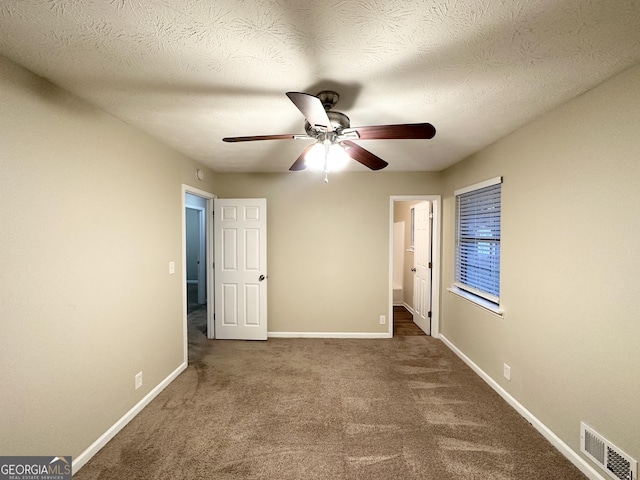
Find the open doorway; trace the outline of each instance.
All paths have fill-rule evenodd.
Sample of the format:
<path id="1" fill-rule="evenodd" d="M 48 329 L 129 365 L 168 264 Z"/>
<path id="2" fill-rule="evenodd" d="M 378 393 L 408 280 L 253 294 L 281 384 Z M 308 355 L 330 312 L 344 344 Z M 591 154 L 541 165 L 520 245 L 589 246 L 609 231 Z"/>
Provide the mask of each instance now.
<path id="1" fill-rule="evenodd" d="M 437 195 L 415 195 L 413 196 L 392 196 L 390 203 L 390 229 L 389 308 L 389 335 L 394 336 L 394 314 L 401 318 L 403 331 L 410 327 L 417 327 L 426 334 L 437 338 L 439 334 L 440 248 L 440 239 L 441 197 Z M 411 318 L 412 325 L 407 324 L 406 319 Z"/>
<path id="2" fill-rule="evenodd" d="M 206 267 L 208 261 L 206 249 L 206 199 L 186 192 L 185 203 L 185 244 L 186 266 L 187 312 L 187 317 L 190 327 L 195 327 L 207 336 L 207 290 Z"/>
<path id="3" fill-rule="evenodd" d="M 213 287 L 213 201 L 215 195 L 187 185 L 182 185 L 182 245 L 183 315 L 184 350 L 185 361 L 188 361 L 189 337 L 195 332 L 204 338 L 214 338 L 213 312 L 214 308 Z"/>

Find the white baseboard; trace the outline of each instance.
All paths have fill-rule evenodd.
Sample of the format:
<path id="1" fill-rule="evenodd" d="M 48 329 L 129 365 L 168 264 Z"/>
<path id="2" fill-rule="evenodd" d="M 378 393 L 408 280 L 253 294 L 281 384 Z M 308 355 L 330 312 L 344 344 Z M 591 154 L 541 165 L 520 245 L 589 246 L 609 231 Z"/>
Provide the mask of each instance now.
<path id="1" fill-rule="evenodd" d="M 182 364 L 153 389 L 130 410 L 102 435 L 88 448 L 72 461 L 72 470 L 74 474 L 83 466 L 123 428 L 145 407 L 181 373 L 188 367 L 186 362 Z"/>
<path id="2" fill-rule="evenodd" d="M 363 339 L 386 338 L 391 338 L 392 336 L 389 332 L 379 333 L 355 332 L 268 332 L 268 337 L 271 338 L 356 338 Z"/>
<path id="3" fill-rule="evenodd" d="M 591 480 L 606 480 L 576 452 L 572 449 L 550 429 L 521 404 L 493 379 L 443 335 L 441 333 L 439 339 L 460 358 L 493 389 L 512 407 L 534 427 L 539 432 L 564 456 Z"/>
<path id="4" fill-rule="evenodd" d="M 405 302 L 404 301 L 397 303 L 393 303 L 393 306 L 396 307 L 404 307 L 407 311 L 408 309 L 409 313 L 413 314 L 413 309 Z"/>

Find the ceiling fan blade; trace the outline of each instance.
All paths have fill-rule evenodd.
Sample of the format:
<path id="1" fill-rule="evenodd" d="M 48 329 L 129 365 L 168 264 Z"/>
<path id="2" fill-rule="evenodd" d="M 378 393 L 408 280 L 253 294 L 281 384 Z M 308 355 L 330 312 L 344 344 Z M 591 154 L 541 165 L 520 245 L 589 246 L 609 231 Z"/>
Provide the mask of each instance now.
<path id="1" fill-rule="evenodd" d="M 289 98 L 302 113 L 311 126 L 318 127 L 324 127 L 330 131 L 333 129 L 329 118 L 320 99 L 313 95 L 305 93 L 295 92 L 287 92 L 286 94 Z"/>
<path id="2" fill-rule="evenodd" d="M 250 136 L 230 137 L 226 137 L 222 139 L 225 142 L 244 142 L 248 141 L 269 140 L 292 139 L 299 137 L 301 135 L 293 134 L 283 134 L 279 135 L 270 135 Z"/>
<path id="3" fill-rule="evenodd" d="M 379 170 L 385 168 L 388 164 L 388 163 L 367 150 L 348 140 L 346 140 L 341 143 L 348 148 L 344 149 L 349 156 L 358 162 L 373 170 Z"/>
<path id="4" fill-rule="evenodd" d="M 291 171 L 300 171 L 305 169 L 306 167 L 306 156 L 307 154 L 315 144 L 314 144 L 307 146 L 298 158 L 292 165 L 289 169 Z"/>
<path id="5" fill-rule="evenodd" d="M 359 134 L 359 138 L 363 140 L 372 139 L 430 139 L 434 137 L 436 132 L 435 127 L 428 123 L 419 123 L 416 124 L 382 125 L 378 126 L 356 127 L 345 131 L 354 130 Z"/>

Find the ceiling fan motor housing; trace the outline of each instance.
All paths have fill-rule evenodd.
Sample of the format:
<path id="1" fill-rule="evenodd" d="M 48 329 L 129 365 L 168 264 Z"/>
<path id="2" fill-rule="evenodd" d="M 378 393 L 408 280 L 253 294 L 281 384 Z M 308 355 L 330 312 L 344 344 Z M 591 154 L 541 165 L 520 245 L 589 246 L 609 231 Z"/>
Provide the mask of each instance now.
<path id="1" fill-rule="evenodd" d="M 340 134 L 342 130 L 350 128 L 350 120 L 348 116 L 340 112 L 332 111 L 327 111 L 327 115 L 332 125 L 332 130 L 339 134 Z M 325 133 L 319 129 L 314 128 L 307 120 L 305 123 L 305 130 L 308 135 L 316 139 L 320 134 Z"/>

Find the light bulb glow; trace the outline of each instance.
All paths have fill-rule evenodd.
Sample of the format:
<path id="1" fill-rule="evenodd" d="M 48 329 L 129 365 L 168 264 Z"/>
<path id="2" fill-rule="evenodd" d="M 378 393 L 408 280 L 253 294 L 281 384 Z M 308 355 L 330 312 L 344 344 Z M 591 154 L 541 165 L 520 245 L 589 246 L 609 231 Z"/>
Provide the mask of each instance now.
<path id="1" fill-rule="evenodd" d="M 346 165 L 350 157 L 346 153 L 343 147 L 337 144 L 333 144 L 329 146 L 328 156 L 325 160 L 325 145 L 321 143 L 316 143 L 305 156 L 305 163 L 308 168 L 325 172 L 342 170 Z"/>

